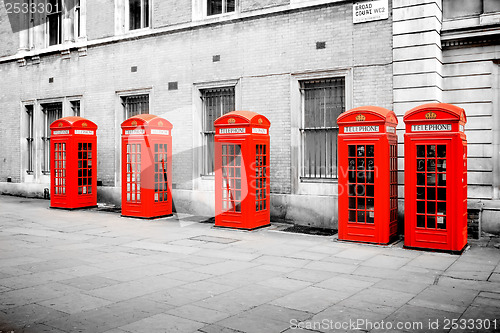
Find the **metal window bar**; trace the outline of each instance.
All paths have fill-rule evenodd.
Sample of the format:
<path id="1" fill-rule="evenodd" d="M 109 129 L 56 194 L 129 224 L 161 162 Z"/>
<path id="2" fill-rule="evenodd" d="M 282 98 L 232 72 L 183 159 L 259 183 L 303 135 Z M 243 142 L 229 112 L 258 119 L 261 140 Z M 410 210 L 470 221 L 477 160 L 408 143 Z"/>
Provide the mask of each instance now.
<path id="1" fill-rule="evenodd" d="M 133 30 L 138 29 L 149 27 L 149 0 L 129 0 L 129 30 Z"/>
<path id="2" fill-rule="evenodd" d="M 221 116 L 235 109 L 235 91 L 234 87 L 222 87 L 224 88 L 207 89 L 202 91 L 203 113 L 203 125 L 202 132 L 204 149 L 203 150 L 203 166 L 202 175 L 214 175 L 214 138 L 215 134 L 214 121 Z"/>
<path id="3" fill-rule="evenodd" d="M 62 4 L 61 0 L 49 0 L 48 4 L 51 5 L 47 9 L 50 11 L 47 16 L 48 32 L 48 38 L 49 46 L 53 45 L 62 44 Z"/>
<path id="4" fill-rule="evenodd" d="M 127 119 L 133 116 L 140 114 L 149 114 L 149 97 L 148 93 L 143 95 L 129 96 L 123 97 L 123 104 L 125 112 L 125 118 Z"/>
<path id="5" fill-rule="evenodd" d="M 303 117 L 302 128 L 300 128 L 302 140 L 302 167 L 301 177 L 311 179 L 334 179 L 338 177 L 337 168 L 337 144 L 338 126 L 336 122 L 337 117 L 345 110 L 345 78 L 334 78 L 328 79 L 305 81 L 301 82 L 301 89 L 303 104 Z"/>
<path id="6" fill-rule="evenodd" d="M 33 105 L 26 105 L 27 119 L 27 156 L 27 171 L 26 169 L 27 174 L 33 174 L 33 162 L 34 138 L 33 121 L 34 113 L 33 115 L 34 110 Z"/>
<path id="7" fill-rule="evenodd" d="M 51 103 L 42 105 L 42 110 L 44 114 L 44 136 L 42 137 L 43 145 L 43 153 L 42 174 L 50 174 L 50 134 L 51 136 L 50 126 L 54 121 L 62 117 L 62 103 Z"/>
<path id="8" fill-rule="evenodd" d="M 81 2 L 80 0 L 76 0 L 75 9 L 75 15 L 74 13 L 75 19 L 74 17 L 75 23 L 75 36 L 78 37 L 76 38 L 81 37 Z"/>
<path id="9" fill-rule="evenodd" d="M 80 116 L 80 101 L 72 101 L 71 104 L 71 108 L 73 111 L 74 116 Z"/>
<path id="10" fill-rule="evenodd" d="M 235 0 L 207 0 L 207 14 L 208 16 L 231 12 L 234 12 L 235 10 L 236 5 Z"/>

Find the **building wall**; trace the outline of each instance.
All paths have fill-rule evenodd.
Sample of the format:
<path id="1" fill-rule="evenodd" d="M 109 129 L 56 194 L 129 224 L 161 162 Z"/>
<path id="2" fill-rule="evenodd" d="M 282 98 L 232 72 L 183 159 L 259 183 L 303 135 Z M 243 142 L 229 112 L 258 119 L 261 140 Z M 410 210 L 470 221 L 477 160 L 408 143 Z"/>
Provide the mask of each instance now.
<path id="1" fill-rule="evenodd" d="M 150 113 L 167 118 L 173 125 L 173 184 L 177 209 L 203 214 L 213 214 L 213 178 L 199 176 L 200 132 L 199 88 L 207 84 L 222 84 L 228 80 L 237 82 L 237 107 L 261 113 L 271 120 L 271 182 L 273 215 L 303 224 L 312 224 L 325 227 L 336 227 L 337 208 L 335 183 L 307 185 L 297 181 L 299 161 L 296 152 L 298 148 L 298 128 L 292 123 L 301 117 L 298 82 L 303 76 L 314 77 L 347 73 L 346 108 L 370 104 L 392 108 L 392 31 L 390 19 L 353 25 L 352 20 L 352 3 L 325 4 L 302 9 L 270 12 L 262 15 L 191 28 L 185 27 L 176 31 L 165 31 L 157 35 L 91 44 L 85 51 L 74 49 L 66 59 L 58 52 L 48 55 L 41 55 L 39 64 L 28 56 L 25 67 L 12 60 L 0 63 L 0 70 L 6 73 L 9 79 L 0 81 L 1 105 L 15 115 L 0 123 L 18 130 L 8 134 L 1 132 L 0 137 L 7 144 L 0 147 L 0 156 L 10 156 L 8 160 L 0 161 L 0 182 L 11 176 L 14 182 L 32 182 L 48 188 L 48 176 L 26 177 L 21 149 L 24 136 L 18 129 L 23 126 L 23 102 L 34 101 L 38 104 L 53 98 L 66 100 L 72 96 L 80 96 L 82 103 L 82 115 L 98 124 L 98 179 L 105 185 L 102 198 L 119 199 L 120 173 L 120 124 L 124 117 L 120 96 L 137 92 L 148 92 L 150 96 Z M 88 10 L 88 39 L 110 36 L 112 29 L 110 23 L 94 24 Z M 154 25 L 174 24 L 164 4 L 155 3 Z M 99 15 L 111 15 L 111 2 L 103 2 L 104 9 Z M 178 82 L 178 90 L 168 90 L 168 82 Z M 316 42 L 325 42 L 325 49 L 316 49 Z M 178 22 L 186 20 L 190 13 L 186 12 Z M 213 55 L 220 55 L 220 61 L 214 62 Z M 247 7 L 258 6 L 255 1 Z"/>

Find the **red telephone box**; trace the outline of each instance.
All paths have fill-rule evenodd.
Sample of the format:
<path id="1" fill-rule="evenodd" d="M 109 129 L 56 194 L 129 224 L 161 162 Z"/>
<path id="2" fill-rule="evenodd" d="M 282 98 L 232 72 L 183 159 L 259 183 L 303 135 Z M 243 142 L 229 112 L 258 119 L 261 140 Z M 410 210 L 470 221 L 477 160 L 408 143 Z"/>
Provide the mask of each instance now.
<path id="1" fill-rule="evenodd" d="M 462 251 L 467 243 L 467 144 L 464 128 L 466 121 L 465 111 L 461 108 L 453 105 L 441 103 L 432 103 L 419 106 L 407 112 L 404 117 L 406 132 L 404 136 L 405 156 L 405 246 L 409 247 L 454 251 Z"/>
<path id="2" fill-rule="evenodd" d="M 352 109 L 340 115 L 337 120 L 339 127 L 338 143 L 339 193 L 338 209 L 339 219 L 339 239 L 344 240 L 384 244 L 388 244 L 397 234 L 397 142 L 396 127 L 398 123 L 396 115 L 391 111 L 377 106 L 365 106 Z"/>
<path id="3" fill-rule="evenodd" d="M 149 219 L 172 215 L 172 198 L 171 194 L 172 176 L 172 139 L 171 134 L 172 124 L 163 118 L 149 114 L 140 114 L 124 121 L 121 126 L 122 130 L 122 216 L 137 217 Z"/>
<path id="4" fill-rule="evenodd" d="M 270 122 L 266 117 L 250 111 L 232 111 L 217 119 L 214 124 L 216 130 L 215 143 L 215 226 L 226 227 L 250 230 L 270 224 L 270 211 L 269 198 L 270 194 L 269 179 L 269 159 L 270 139 L 269 132 Z"/>
<path id="5" fill-rule="evenodd" d="M 92 207 L 97 205 L 97 198 L 96 189 L 97 183 L 96 179 L 97 125 L 87 119 L 80 117 L 71 116 L 62 118 L 55 121 L 50 125 L 51 133 L 50 144 L 51 150 L 50 154 L 51 184 L 51 207 L 58 208 L 73 209 L 87 207 Z"/>

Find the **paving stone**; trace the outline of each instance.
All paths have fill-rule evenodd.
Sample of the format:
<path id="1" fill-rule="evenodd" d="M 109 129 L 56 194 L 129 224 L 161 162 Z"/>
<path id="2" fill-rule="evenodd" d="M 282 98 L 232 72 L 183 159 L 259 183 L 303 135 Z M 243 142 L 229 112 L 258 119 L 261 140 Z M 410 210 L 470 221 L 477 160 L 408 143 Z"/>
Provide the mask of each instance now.
<path id="1" fill-rule="evenodd" d="M 192 282 L 204 280 L 211 278 L 214 275 L 204 273 L 196 272 L 188 270 L 180 270 L 172 273 L 169 273 L 165 274 L 165 275 L 173 279 L 188 282 Z"/>
<path id="2" fill-rule="evenodd" d="M 267 318 L 263 321 L 261 317 L 246 312 L 237 315 L 223 320 L 217 323 L 219 325 L 243 332 L 250 333 L 275 332 L 280 332 L 288 328 L 290 324 L 286 322 L 276 320 L 271 318 Z"/>
<path id="3" fill-rule="evenodd" d="M 461 315 L 457 313 L 434 309 L 424 308 L 412 305 L 405 305 L 386 318 L 385 321 L 392 323 L 392 327 L 398 329 L 398 324 L 403 326 L 403 330 L 411 332 L 447 332 L 450 330 L 444 327 L 445 319 L 458 319 Z"/>
<path id="4" fill-rule="evenodd" d="M 284 275 L 288 278 L 304 281 L 311 282 L 320 282 L 328 279 L 337 274 L 332 272 L 323 270 L 307 269 L 298 269 Z"/>
<path id="5" fill-rule="evenodd" d="M 219 275 L 226 274 L 256 266 L 259 264 L 255 263 L 251 263 L 242 261 L 228 260 L 227 261 L 208 265 L 193 269 L 194 271 L 208 274 Z"/>
<path id="6" fill-rule="evenodd" d="M 89 276 L 85 276 L 68 279 L 60 281 L 60 283 L 84 290 L 92 290 L 101 288 L 121 283 L 120 281 L 114 280 L 100 276 L 94 275 Z"/>
<path id="7" fill-rule="evenodd" d="M 358 279 L 354 276 L 350 275 L 339 275 L 323 281 L 314 285 L 316 287 L 335 290 L 347 293 L 351 293 L 353 294 L 364 289 L 369 287 L 374 284 L 374 282 L 370 282 Z"/>
<path id="8" fill-rule="evenodd" d="M 335 273 L 346 273 L 348 274 L 354 272 L 358 267 L 357 265 L 340 263 L 320 261 L 314 261 L 303 267 L 307 269 L 320 270 L 329 271 Z"/>
<path id="9" fill-rule="evenodd" d="M 121 301 L 141 296 L 168 288 L 173 288 L 185 284 L 186 282 L 165 277 L 165 278 L 155 280 L 149 279 L 143 279 L 114 285 L 93 290 L 86 292 L 89 295 L 113 301 Z"/>
<path id="10" fill-rule="evenodd" d="M 269 318 L 288 323 L 292 320 L 296 320 L 301 321 L 305 320 L 313 316 L 313 314 L 308 312 L 277 306 L 269 304 L 263 304 L 247 311 L 246 313 L 250 314 L 255 317 L 260 318 L 263 320 L 266 318 Z"/>
<path id="11" fill-rule="evenodd" d="M 469 324 L 471 319 L 475 323 L 471 328 L 471 326 L 464 328 L 458 328 L 450 331 L 454 333 L 471 332 L 500 332 L 500 327 L 499 318 L 500 308 L 496 307 L 480 306 L 470 306 L 464 313 L 459 320 L 464 320 Z M 487 324 L 489 324 L 489 328 L 485 328 Z M 482 327 L 478 326 L 481 324 Z"/>
<path id="12" fill-rule="evenodd" d="M 413 294 L 417 294 L 421 292 L 429 286 L 429 284 L 415 282 L 411 282 L 396 280 L 385 280 L 385 279 L 378 282 L 373 285 L 374 288 L 385 289 L 389 291 L 399 291 L 408 293 Z"/>
<path id="13" fill-rule="evenodd" d="M 380 253 L 380 249 L 372 248 L 349 248 L 335 254 L 333 255 L 336 257 L 355 260 L 363 261 L 373 257 Z"/>
<path id="14" fill-rule="evenodd" d="M 358 301 L 361 305 L 364 302 L 379 304 L 396 307 L 400 307 L 402 306 L 415 297 L 415 295 L 409 293 L 397 291 L 389 291 L 385 289 L 381 289 L 373 287 L 363 290 L 348 298 L 352 301 Z"/>
<path id="15" fill-rule="evenodd" d="M 382 321 L 386 316 L 385 314 L 364 310 L 351 308 L 338 305 L 335 305 L 320 312 L 307 321 L 306 327 L 319 327 L 319 331 L 324 332 L 355 331 L 366 331 L 370 330 L 370 323 Z"/>
<path id="16" fill-rule="evenodd" d="M 375 313 L 379 313 L 387 316 L 397 310 L 397 307 L 390 304 L 389 305 L 377 303 L 374 303 L 366 301 L 360 301 L 359 298 L 348 298 L 336 304 L 337 305 L 364 311 L 369 311 Z"/>
<path id="17" fill-rule="evenodd" d="M 204 328 L 200 328 L 197 332 L 208 333 L 241 333 L 241 331 L 236 330 L 218 325 L 217 325 L 211 324 L 213 325 L 209 325 L 202 327 Z"/>
<path id="18" fill-rule="evenodd" d="M 458 313 L 460 314 L 464 312 L 478 294 L 478 291 L 446 287 L 435 285 L 428 287 L 428 288 L 413 298 L 409 303 L 409 304 L 422 307 L 439 310 Z"/>
<path id="19" fill-rule="evenodd" d="M 198 322 L 182 318 L 168 314 L 162 313 L 135 322 L 127 325 L 121 326 L 120 329 L 133 333 L 146 331 L 149 333 L 163 333 L 167 332 L 172 333 L 183 333 L 195 331 L 205 326 L 205 324 Z"/>
<path id="20" fill-rule="evenodd" d="M 65 313 L 72 314 L 87 310 L 98 308 L 112 303 L 107 300 L 82 294 L 77 294 L 75 293 L 44 301 L 39 302 L 37 303 L 41 305 L 47 307 L 52 308 Z"/>
<path id="21" fill-rule="evenodd" d="M 316 313 L 323 310 L 328 307 L 341 301 L 351 295 L 342 292 L 326 289 L 314 287 L 307 287 L 303 289 L 287 295 L 270 302 L 271 304 L 307 312 Z"/>
<path id="22" fill-rule="evenodd" d="M 274 265 L 301 268 L 310 263 L 310 260 L 294 258 L 275 256 L 263 255 L 251 261 L 254 263 L 257 263 L 270 265 Z"/>
<path id="23" fill-rule="evenodd" d="M 218 284 L 226 285 L 227 286 L 240 287 L 254 283 L 257 283 L 270 278 L 280 275 L 280 272 L 268 270 L 261 269 L 260 266 L 249 268 L 222 275 L 219 275 L 209 279 L 207 281 Z"/>
<path id="24" fill-rule="evenodd" d="M 485 297 L 477 296 L 472 303 L 472 306 L 478 306 L 491 307 L 495 307 L 500 309 L 500 299 Z"/>
<path id="25" fill-rule="evenodd" d="M 5 314 L 5 318 L 0 318 L 0 323 L 4 320 L 8 320 L 9 324 L 14 325 L 17 329 L 25 327 L 38 322 L 43 322 L 46 320 L 56 317 L 65 317 L 66 314 L 52 308 L 36 304 L 28 304 L 22 306 L 8 309 L 3 311 L 1 315 Z"/>
<path id="26" fill-rule="evenodd" d="M 180 307 L 177 307 L 173 309 L 168 311 L 167 313 L 180 317 L 187 319 L 193 320 L 198 322 L 205 323 L 209 324 L 217 322 L 228 317 L 230 315 L 225 313 L 211 309 L 206 308 L 188 304 Z"/>
<path id="27" fill-rule="evenodd" d="M 497 292 L 480 292 L 478 296 L 479 297 L 491 298 L 495 299 L 500 300 L 500 290 Z"/>
<path id="28" fill-rule="evenodd" d="M 500 283 L 500 273 L 491 273 L 491 274 L 488 279 L 488 281 L 495 282 L 496 282 Z"/>
<path id="29" fill-rule="evenodd" d="M 439 254 L 435 253 L 431 254 L 425 253 L 412 260 L 408 264 L 409 266 L 413 266 L 430 269 L 439 270 L 443 271 L 449 268 L 458 258 L 457 256 L 445 254 Z"/>
<path id="30" fill-rule="evenodd" d="M 264 286 L 265 286 L 293 291 L 298 290 L 311 285 L 312 283 L 310 282 L 302 281 L 288 278 L 284 277 L 274 277 L 257 283 Z"/>
<path id="31" fill-rule="evenodd" d="M 232 291 L 201 300 L 192 304 L 205 307 L 234 315 L 239 312 L 244 311 L 256 306 L 267 303 L 282 296 L 289 292 L 282 289 L 277 289 L 269 287 L 257 285 L 249 285 L 244 287 L 232 290 Z"/>
<path id="32" fill-rule="evenodd" d="M 106 278 L 118 281 L 124 281 L 122 282 L 138 280 L 145 277 L 161 275 L 170 273 L 175 272 L 181 270 L 180 268 L 165 264 L 156 263 L 156 264 L 137 266 L 132 269 L 128 268 L 125 268 L 104 273 L 98 274 Z"/>
<path id="33" fill-rule="evenodd" d="M 293 258 L 311 260 L 321 260 L 329 255 L 326 254 L 317 252 L 313 252 L 305 250 L 306 251 L 300 251 L 290 254 L 285 255 L 286 257 Z"/>
<path id="34" fill-rule="evenodd" d="M 359 265 L 381 268 L 398 269 L 402 267 L 412 260 L 411 258 L 407 258 L 397 257 L 392 256 L 383 254 L 378 254 L 366 260 Z"/>

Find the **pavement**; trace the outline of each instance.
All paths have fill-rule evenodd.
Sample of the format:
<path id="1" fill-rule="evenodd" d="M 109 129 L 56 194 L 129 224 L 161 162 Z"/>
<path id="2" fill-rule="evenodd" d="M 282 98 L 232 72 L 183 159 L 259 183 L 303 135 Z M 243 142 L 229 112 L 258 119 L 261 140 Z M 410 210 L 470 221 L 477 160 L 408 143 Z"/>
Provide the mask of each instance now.
<path id="1" fill-rule="evenodd" d="M 253 232 L 216 228 L 207 223 L 199 223 L 205 218 L 183 214 L 155 220 L 144 220 L 122 217 L 118 214 L 94 209 L 69 211 L 48 208 L 50 201 L 6 196 L 0 196 L 0 332 L 105 332 L 110 333 L 143 332 L 221 333 L 304 332 L 500 332 L 500 251 L 498 238 L 486 238 L 479 241 L 470 240 L 470 247 L 461 255 L 403 249 L 402 242 L 387 246 L 340 242 L 331 236 L 316 236 L 280 232 L 279 223 Z"/>

